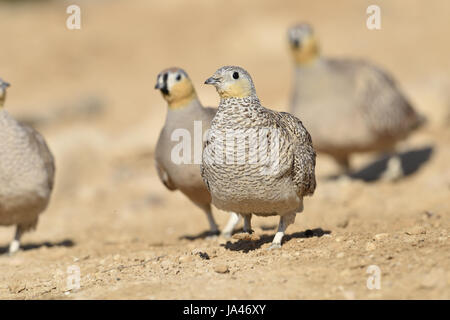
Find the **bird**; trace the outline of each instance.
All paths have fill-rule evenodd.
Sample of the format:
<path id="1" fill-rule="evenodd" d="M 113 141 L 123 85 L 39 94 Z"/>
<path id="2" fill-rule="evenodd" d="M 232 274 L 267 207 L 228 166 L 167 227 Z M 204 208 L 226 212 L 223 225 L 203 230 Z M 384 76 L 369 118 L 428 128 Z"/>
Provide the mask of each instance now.
<path id="1" fill-rule="evenodd" d="M 287 112 L 277 112 L 262 106 L 256 92 L 252 78 L 246 70 L 237 66 L 223 66 L 204 82 L 215 87 L 220 97 L 220 103 L 204 146 L 201 169 L 202 176 L 212 197 L 212 203 L 220 209 L 237 213 L 244 217 L 244 233 L 252 234 L 251 221 L 252 215 L 263 216 L 280 216 L 278 228 L 269 249 L 281 248 L 282 240 L 287 227 L 295 221 L 295 215 L 303 211 L 303 197 L 312 195 L 316 187 L 315 170 L 316 155 L 310 135 L 299 119 Z"/>
<path id="2" fill-rule="evenodd" d="M 203 133 L 207 131 L 216 112 L 216 108 L 208 107 L 203 107 L 197 95 L 193 84 L 187 73 L 183 69 L 175 67 L 162 70 L 158 75 L 155 88 L 161 91 L 162 96 L 167 103 L 167 112 L 165 122 L 158 139 L 155 151 L 155 164 L 159 178 L 168 190 L 179 190 L 201 209 L 205 212 L 210 226 L 210 235 L 218 235 L 220 232 L 212 214 L 211 197 L 200 175 L 200 167 L 203 144 Z M 230 213 L 230 218 L 221 235 L 226 238 L 231 237 L 233 231 L 241 218 L 234 213 Z M 183 134 L 184 141 L 177 142 L 177 133 Z M 184 146 L 184 150 L 178 150 L 180 143 Z M 178 159 L 179 153 L 183 153 L 183 159 Z"/>
<path id="3" fill-rule="evenodd" d="M 40 214 L 47 208 L 54 185 L 55 169 L 55 163 L 54 158 L 43 136 L 33 128 L 17 121 L 5 110 L 4 106 L 7 90 L 10 84 L 0 79 L 0 225 L 6 226 L 15 225 L 16 229 L 14 238 L 9 245 L 9 255 L 15 254 L 20 248 L 21 236 L 26 232 L 36 228 Z"/>
<path id="4" fill-rule="evenodd" d="M 399 155 L 395 153 L 395 145 L 425 123 L 426 118 L 418 113 L 403 94 L 392 76 L 386 71 L 366 60 L 345 58 L 328 58 L 321 55 L 318 41 L 311 25 L 307 23 L 300 23 L 288 29 L 288 40 L 295 66 L 290 108 L 291 113 L 301 118 L 311 134 L 317 152 L 327 154 L 335 160 L 344 176 L 351 175 L 350 158 L 352 154 L 363 152 L 379 152 L 393 155 L 388 162 L 387 169 L 382 175 L 383 179 L 394 181 L 404 176 Z"/>

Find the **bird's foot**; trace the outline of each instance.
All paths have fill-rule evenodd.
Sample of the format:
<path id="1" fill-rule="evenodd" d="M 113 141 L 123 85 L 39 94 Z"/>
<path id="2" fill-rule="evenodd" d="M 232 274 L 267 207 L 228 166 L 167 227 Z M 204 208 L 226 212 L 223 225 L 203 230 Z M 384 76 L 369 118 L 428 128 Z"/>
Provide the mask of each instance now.
<path id="1" fill-rule="evenodd" d="M 232 232 L 222 232 L 220 235 L 222 238 L 229 239 L 232 237 Z"/>
<path id="2" fill-rule="evenodd" d="M 398 156 L 394 156 L 389 159 L 387 163 L 387 167 L 385 171 L 383 172 L 381 176 L 381 180 L 389 182 L 393 182 L 397 181 L 403 177 L 404 177 L 404 174 L 402 166 L 401 160 Z"/>
<path id="3" fill-rule="evenodd" d="M 281 249 L 281 243 L 272 243 L 270 247 L 267 249 L 270 250 Z"/>
<path id="4" fill-rule="evenodd" d="M 352 179 L 350 173 L 343 173 L 337 177 L 337 182 L 340 184 L 345 185 L 351 183 Z"/>
<path id="5" fill-rule="evenodd" d="M 10 256 L 18 252 L 20 248 L 20 241 L 16 240 L 13 240 L 10 244 L 9 248 L 9 252 L 8 253 Z"/>

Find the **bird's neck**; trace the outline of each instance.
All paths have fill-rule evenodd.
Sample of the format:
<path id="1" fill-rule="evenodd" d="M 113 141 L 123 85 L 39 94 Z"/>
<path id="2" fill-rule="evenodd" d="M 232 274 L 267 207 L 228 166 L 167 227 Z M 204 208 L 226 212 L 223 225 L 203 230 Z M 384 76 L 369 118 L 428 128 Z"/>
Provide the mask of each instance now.
<path id="1" fill-rule="evenodd" d="M 174 108 L 169 105 L 168 106 L 166 117 L 166 123 L 170 123 L 174 121 L 174 120 L 183 119 L 190 119 L 195 117 L 201 111 L 203 107 L 200 101 L 196 98 L 192 99 L 191 98 L 188 102 L 184 104 L 179 106 L 178 108 Z"/>
<path id="2" fill-rule="evenodd" d="M 249 107 L 254 108 L 261 107 L 261 105 L 259 99 L 256 95 L 257 94 L 252 94 L 248 96 L 243 98 L 239 97 L 222 97 L 220 102 L 219 109 L 223 109 L 222 110 L 231 108 L 231 109 L 235 110 L 239 110 L 248 109 Z"/>
<path id="3" fill-rule="evenodd" d="M 257 114 L 259 109 L 263 108 L 260 103 L 259 98 L 255 95 L 244 98 L 231 98 L 221 99 L 221 102 L 219 106 L 218 111 L 214 120 L 217 128 L 239 128 L 251 126 L 254 120 L 255 114 Z"/>
<path id="4" fill-rule="evenodd" d="M 195 91 L 192 91 L 191 93 L 185 96 L 181 97 L 177 97 L 177 98 L 173 100 L 169 98 L 167 101 L 168 103 L 168 108 L 172 110 L 183 109 L 190 106 L 193 102 L 198 101 L 197 95 L 196 95 Z"/>
<path id="5" fill-rule="evenodd" d="M 301 62 L 297 61 L 295 61 L 295 65 L 296 69 L 301 70 L 306 70 L 313 69 L 323 64 L 323 60 L 322 56 L 316 55 L 318 56 L 314 56 L 307 60 Z"/>

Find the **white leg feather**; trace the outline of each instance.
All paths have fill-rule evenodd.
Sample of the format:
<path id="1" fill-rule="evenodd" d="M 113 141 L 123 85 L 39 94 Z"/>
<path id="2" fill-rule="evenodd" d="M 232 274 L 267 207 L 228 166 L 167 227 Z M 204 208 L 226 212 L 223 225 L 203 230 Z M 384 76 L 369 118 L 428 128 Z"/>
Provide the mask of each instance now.
<path id="1" fill-rule="evenodd" d="M 276 249 L 281 248 L 282 239 L 288 226 L 294 222 L 295 220 L 296 213 L 291 213 L 280 217 L 280 221 L 277 232 L 274 237 L 273 241 L 269 249 Z"/>
<path id="2" fill-rule="evenodd" d="M 222 232 L 222 236 L 226 238 L 230 238 L 236 226 L 239 222 L 240 220 L 240 216 L 237 214 L 233 212 L 231 212 L 230 215 L 230 217 L 225 227 Z"/>
<path id="3" fill-rule="evenodd" d="M 11 255 L 19 251 L 20 247 L 20 241 L 22 234 L 21 227 L 17 226 L 14 238 L 11 242 L 9 248 L 9 255 Z"/>
<path id="4" fill-rule="evenodd" d="M 385 171 L 382 175 L 382 179 L 386 181 L 395 181 L 403 177 L 404 175 L 401 159 L 399 155 L 393 155 L 388 161 L 387 163 L 387 167 Z"/>

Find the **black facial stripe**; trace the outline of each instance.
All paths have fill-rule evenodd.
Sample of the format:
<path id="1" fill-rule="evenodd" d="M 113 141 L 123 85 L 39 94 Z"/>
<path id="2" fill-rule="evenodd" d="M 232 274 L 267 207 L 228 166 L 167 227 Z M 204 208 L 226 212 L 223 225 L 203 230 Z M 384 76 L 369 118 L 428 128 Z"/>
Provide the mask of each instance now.
<path id="1" fill-rule="evenodd" d="M 169 95 L 169 92 L 166 85 L 165 85 L 160 89 L 163 94 L 165 95 Z"/>
<path id="2" fill-rule="evenodd" d="M 163 85 L 161 89 L 160 89 L 163 94 L 165 95 L 169 95 L 169 92 L 167 84 L 168 77 L 168 73 L 164 73 L 163 78 Z"/>

